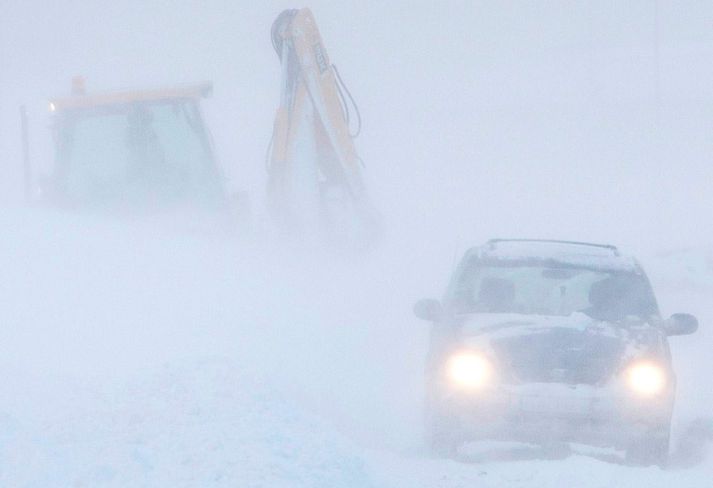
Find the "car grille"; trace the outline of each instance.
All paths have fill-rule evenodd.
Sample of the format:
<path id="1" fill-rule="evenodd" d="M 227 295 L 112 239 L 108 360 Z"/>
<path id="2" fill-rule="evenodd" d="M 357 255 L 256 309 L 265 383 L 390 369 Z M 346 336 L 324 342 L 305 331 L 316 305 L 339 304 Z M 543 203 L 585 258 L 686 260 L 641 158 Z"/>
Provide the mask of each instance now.
<path id="1" fill-rule="evenodd" d="M 536 333 L 504 338 L 493 342 L 501 366 L 512 381 L 519 382 L 533 382 L 579 384 L 597 384 L 607 380 L 616 370 L 623 351 L 622 342 L 616 338 L 565 328 L 557 328 Z"/>

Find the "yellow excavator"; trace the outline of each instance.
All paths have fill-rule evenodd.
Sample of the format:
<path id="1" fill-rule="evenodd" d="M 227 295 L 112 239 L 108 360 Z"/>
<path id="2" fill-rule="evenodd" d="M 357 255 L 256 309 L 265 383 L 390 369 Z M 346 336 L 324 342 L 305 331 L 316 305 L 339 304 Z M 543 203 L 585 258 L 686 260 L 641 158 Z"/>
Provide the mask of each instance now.
<path id="1" fill-rule="evenodd" d="M 301 234 L 323 232 L 327 237 L 348 243 L 372 241 L 377 231 L 377 218 L 368 198 L 363 175 L 363 164 L 356 151 L 353 140 L 361 129 L 361 120 L 357 106 L 343 82 L 336 67 L 331 63 L 311 11 L 305 8 L 298 10 L 286 10 L 277 17 L 271 29 L 272 42 L 281 63 L 280 103 L 276 114 L 268 160 L 268 205 L 273 217 L 282 229 Z M 349 130 L 352 112 L 357 126 L 354 131 Z"/>
<path id="2" fill-rule="evenodd" d="M 207 83 L 152 90 L 135 90 L 94 93 L 87 92 L 83 78 L 73 79 L 72 94 L 49 102 L 55 146 L 55 162 L 52 174 L 40 184 L 41 200 L 63 207 L 78 208 L 160 209 L 203 207 L 227 207 L 233 209 L 230 213 L 245 213 L 244 195 L 227 195 L 222 174 L 217 163 L 208 130 L 201 115 L 200 101 L 212 93 L 212 85 Z M 275 119 L 268 159 L 268 209 L 281 230 L 303 237 L 323 236 L 340 244 L 361 246 L 373 242 L 378 232 L 378 218 L 367 196 L 362 164 L 353 142 L 362 125 L 359 110 L 328 56 L 313 16 L 309 9 L 283 11 L 274 22 L 271 31 L 272 42 L 281 63 L 280 103 Z M 37 200 L 28 157 L 26 119 L 23 112 L 25 151 L 25 189 L 29 200 Z"/>

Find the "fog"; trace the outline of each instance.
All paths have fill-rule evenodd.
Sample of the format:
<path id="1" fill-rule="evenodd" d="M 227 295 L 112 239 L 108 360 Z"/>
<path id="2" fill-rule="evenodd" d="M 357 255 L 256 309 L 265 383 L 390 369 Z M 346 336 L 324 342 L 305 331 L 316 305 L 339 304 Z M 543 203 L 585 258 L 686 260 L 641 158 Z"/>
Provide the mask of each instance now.
<path id="1" fill-rule="evenodd" d="M 369 252 L 349 254 L 312 239 L 285 239 L 273 230 L 266 207 L 265 155 L 279 98 L 280 65 L 270 42 L 270 25 L 282 9 L 303 7 L 285 2 L 67 0 L 60 3 L 0 0 L 0 362 L 5 381 L 0 399 L 0 478 L 3 486 L 391 486 L 455 487 L 477 482 L 486 486 L 707 486 L 713 469 L 704 440 L 685 452 L 690 422 L 711 416 L 711 321 L 713 200 L 707 188 L 713 179 L 713 6 L 707 2 L 630 1 L 614 2 L 311 2 L 325 45 L 358 104 L 365 126 L 355 145 L 365 164 L 368 191 L 382 218 L 382 236 Z M 421 415 L 429 325 L 414 318 L 411 308 L 417 298 L 442 296 L 455 261 L 468 248 L 495 237 L 531 237 L 612 243 L 643 261 L 665 317 L 677 311 L 694 313 L 702 324 L 696 335 L 670 338 L 679 381 L 670 469 L 641 468 L 578 451 L 552 459 L 534 450 L 505 461 L 491 451 L 453 461 L 433 459 L 424 448 Z M 62 211 L 23 203 L 19 106 L 27 105 L 34 177 L 50 174 L 53 158 L 48 99 L 69 94 L 73 76 L 84 76 L 88 91 L 164 86 L 210 80 L 215 92 L 202 106 L 230 191 L 245 192 L 250 198 L 251 224 L 226 233 L 186 219 L 180 224 Z"/>

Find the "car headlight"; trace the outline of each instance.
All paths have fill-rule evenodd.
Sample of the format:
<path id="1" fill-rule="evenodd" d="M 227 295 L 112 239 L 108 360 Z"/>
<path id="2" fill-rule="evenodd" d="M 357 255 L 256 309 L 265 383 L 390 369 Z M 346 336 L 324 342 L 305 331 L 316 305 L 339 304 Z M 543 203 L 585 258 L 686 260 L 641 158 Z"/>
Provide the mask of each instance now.
<path id="1" fill-rule="evenodd" d="M 667 382 L 667 375 L 663 368 L 652 362 L 638 362 L 629 367 L 626 373 L 626 377 L 628 385 L 632 390 L 641 395 L 646 396 L 653 396 L 662 392 L 666 386 Z"/>
<path id="2" fill-rule="evenodd" d="M 461 352 L 453 355 L 448 359 L 446 366 L 446 374 L 449 381 L 452 385 L 465 389 L 477 389 L 483 387 L 489 382 L 493 375 L 493 369 L 489 360 L 482 355 L 474 352 Z"/>

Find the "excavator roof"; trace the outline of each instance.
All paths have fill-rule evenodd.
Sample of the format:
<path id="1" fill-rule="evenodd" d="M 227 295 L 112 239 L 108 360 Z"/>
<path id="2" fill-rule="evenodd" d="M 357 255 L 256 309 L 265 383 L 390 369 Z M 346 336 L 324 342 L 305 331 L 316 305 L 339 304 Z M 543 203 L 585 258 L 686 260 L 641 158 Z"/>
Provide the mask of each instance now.
<path id="1" fill-rule="evenodd" d="M 155 101 L 179 99 L 196 99 L 209 97 L 212 93 L 212 83 L 206 82 L 198 84 L 183 85 L 167 88 L 143 90 L 128 90 L 96 93 L 92 94 L 76 94 L 66 97 L 57 98 L 50 100 L 49 107 L 51 112 L 75 109 L 83 109 L 137 102 Z"/>

